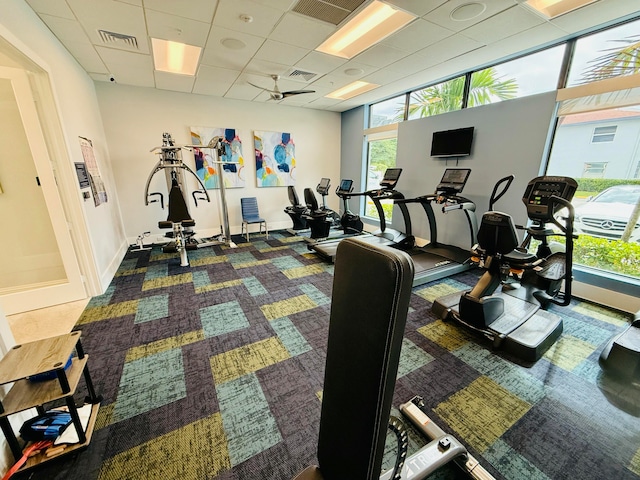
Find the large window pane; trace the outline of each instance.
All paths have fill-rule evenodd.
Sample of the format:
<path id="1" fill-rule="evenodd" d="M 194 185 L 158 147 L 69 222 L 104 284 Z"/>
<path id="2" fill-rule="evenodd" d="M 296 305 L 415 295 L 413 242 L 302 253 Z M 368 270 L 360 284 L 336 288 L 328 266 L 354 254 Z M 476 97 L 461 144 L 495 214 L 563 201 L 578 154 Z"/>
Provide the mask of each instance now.
<path id="1" fill-rule="evenodd" d="M 579 236 L 575 243 L 574 263 L 636 278 L 640 278 L 640 174 L 640 107 L 627 107 L 583 113 L 561 117 L 556 131 L 547 174 L 571 176 L 578 181 L 579 187 L 573 201 L 576 214 L 575 229 Z"/>
<path id="2" fill-rule="evenodd" d="M 578 39 L 576 43 L 569 74 L 567 86 L 574 86 L 608 78 L 640 73 L 640 19 L 617 27 Z"/>
<path id="3" fill-rule="evenodd" d="M 564 53 L 565 45 L 556 47 L 472 73 L 471 78 L 468 106 L 471 107 L 499 102 L 504 100 L 536 94 L 556 89 L 560 70 Z"/>
<path id="4" fill-rule="evenodd" d="M 386 125 L 403 121 L 406 95 L 403 95 L 374 104 L 370 106 L 369 128 Z"/>
<path id="5" fill-rule="evenodd" d="M 396 161 L 397 137 L 389 138 L 368 141 L 368 156 L 367 169 L 366 190 L 380 189 L 380 183 L 387 168 L 395 167 Z M 378 219 L 378 214 L 373 202 L 369 197 L 365 197 L 366 202 L 365 207 L 365 216 Z M 393 201 L 383 201 L 382 203 L 385 214 L 385 221 L 390 222 L 392 218 Z"/>
<path id="6" fill-rule="evenodd" d="M 419 90 L 415 91 L 410 94 L 408 113 L 408 119 L 411 120 L 458 110 L 462 109 L 465 77 L 457 77 L 457 78 Z"/>

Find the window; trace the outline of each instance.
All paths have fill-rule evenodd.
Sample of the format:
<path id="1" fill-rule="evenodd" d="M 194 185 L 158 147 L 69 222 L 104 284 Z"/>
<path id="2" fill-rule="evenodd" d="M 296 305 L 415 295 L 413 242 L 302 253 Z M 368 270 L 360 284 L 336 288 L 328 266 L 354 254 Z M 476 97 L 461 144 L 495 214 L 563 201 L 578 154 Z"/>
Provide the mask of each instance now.
<path id="1" fill-rule="evenodd" d="M 387 125 L 395 123 L 404 119 L 404 112 L 406 95 L 403 95 L 386 100 L 385 101 L 370 105 L 369 116 L 369 128 Z"/>
<path id="2" fill-rule="evenodd" d="M 582 176 L 586 178 L 603 178 L 605 171 L 607 163 L 605 162 L 594 162 L 590 163 L 585 163 Z"/>
<path id="3" fill-rule="evenodd" d="M 367 190 L 375 190 L 380 188 L 380 183 L 387 168 L 392 168 L 396 166 L 397 134 L 397 130 L 395 129 L 368 135 L 367 140 L 368 149 L 367 156 L 367 175 L 365 185 Z M 369 197 L 365 197 L 366 202 L 364 212 L 364 216 L 377 220 L 379 219 L 378 213 L 373 202 Z M 385 215 L 385 220 L 389 223 L 392 219 L 393 201 L 382 201 L 383 208 Z"/>
<path id="4" fill-rule="evenodd" d="M 640 21 L 635 21 L 577 39 L 569 72 L 567 86 L 570 87 L 585 84 L 604 79 L 630 75 L 638 73 L 638 46 L 640 26 Z"/>
<path id="5" fill-rule="evenodd" d="M 595 127 L 592 138 L 592 143 L 611 142 L 614 140 L 615 134 L 618 126 L 610 126 L 606 127 Z"/>
<path id="6" fill-rule="evenodd" d="M 411 91 L 408 110 L 408 120 L 426 117 L 462 109 L 464 90 L 465 76 L 453 79 L 412 92 Z"/>
<path id="7" fill-rule="evenodd" d="M 499 102 L 505 100 L 556 90 L 564 52 L 566 46 L 562 45 L 546 50 L 478 71 L 472 73 L 469 93 L 468 106 L 471 107 Z"/>

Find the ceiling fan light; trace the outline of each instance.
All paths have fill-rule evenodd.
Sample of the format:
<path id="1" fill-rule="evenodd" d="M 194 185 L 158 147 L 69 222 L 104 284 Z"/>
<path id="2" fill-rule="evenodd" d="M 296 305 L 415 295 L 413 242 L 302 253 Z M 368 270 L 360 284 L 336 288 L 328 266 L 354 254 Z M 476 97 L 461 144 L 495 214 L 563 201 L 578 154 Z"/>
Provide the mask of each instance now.
<path id="1" fill-rule="evenodd" d="M 166 72 L 193 76 L 196 72 L 202 48 L 182 43 L 152 38 L 152 47 L 155 70 Z"/>
<path id="2" fill-rule="evenodd" d="M 384 3 L 375 0 L 365 8 L 331 36 L 316 49 L 320 52 L 344 58 L 351 58 L 400 29 L 417 17 Z"/>
<path id="3" fill-rule="evenodd" d="M 379 87 L 380 85 L 367 82 L 363 81 L 356 81 L 349 84 L 324 96 L 327 98 L 342 100 L 346 100 Z"/>
<path id="4" fill-rule="evenodd" d="M 596 1 L 597 0 L 526 0 L 524 4 L 541 14 L 547 19 L 551 19 L 559 16 Z"/>

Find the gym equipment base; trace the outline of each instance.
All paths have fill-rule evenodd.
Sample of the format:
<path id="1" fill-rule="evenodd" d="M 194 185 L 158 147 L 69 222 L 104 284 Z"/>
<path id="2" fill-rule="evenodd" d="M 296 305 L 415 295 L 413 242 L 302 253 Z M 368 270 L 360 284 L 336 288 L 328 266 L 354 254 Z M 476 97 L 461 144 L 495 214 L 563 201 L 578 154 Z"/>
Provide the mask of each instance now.
<path id="1" fill-rule="evenodd" d="M 507 353 L 526 362 L 536 362 L 560 336 L 563 330 L 563 323 L 561 317 L 548 311 L 540 310 L 539 306 L 522 299 L 514 297 L 508 294 L 498 293 L 492 296 L 504 299 L 504 312 L 500 317 L 485 328 L 480 328 L 461 319 L 457 309 L 462 294 L 458 292 L 436 299 L 431 310 L 442 320 L 454 320 L 485 336 L 493 341 L 494 348 L 503 350 Z"/>

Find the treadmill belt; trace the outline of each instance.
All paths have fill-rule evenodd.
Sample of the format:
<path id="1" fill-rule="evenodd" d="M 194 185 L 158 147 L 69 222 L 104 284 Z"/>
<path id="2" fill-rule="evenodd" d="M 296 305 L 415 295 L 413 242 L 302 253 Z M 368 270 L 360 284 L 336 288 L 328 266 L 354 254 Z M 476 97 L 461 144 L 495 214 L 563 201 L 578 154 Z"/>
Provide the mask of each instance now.
<path id="1" fill-rule="evenodd" d="M 415 252 L 409 252 L 414 263 L 415 272 L 418 273 L 438 267 L 445 266 L 456 262 L 439 255 L 432 254 L 420 251 Z"/>

